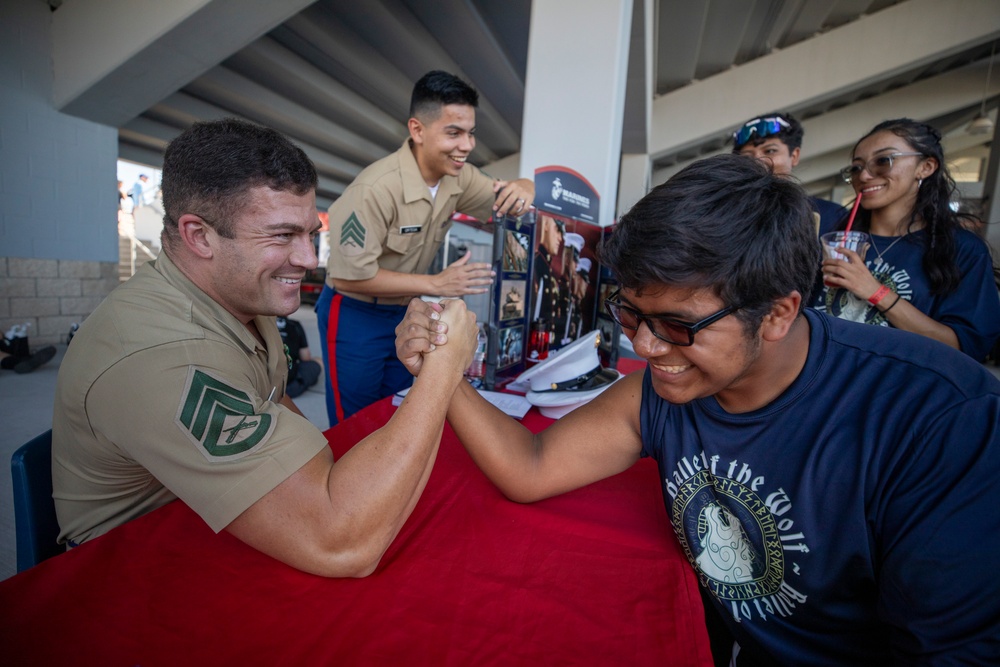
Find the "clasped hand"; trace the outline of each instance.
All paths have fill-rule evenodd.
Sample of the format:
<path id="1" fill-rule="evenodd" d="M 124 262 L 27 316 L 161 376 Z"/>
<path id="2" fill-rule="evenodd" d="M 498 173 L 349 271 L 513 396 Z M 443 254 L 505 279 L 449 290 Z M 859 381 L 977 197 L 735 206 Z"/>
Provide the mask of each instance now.
<path id="1" fill-rule="evenodd" d="M 412 375 L 418 376 L 426 358 L 433 356 L 436 361 L 439 356 L 444 358 L 442 362 L 451 363 L 458 372 L 463 372 L 470 364 L 478 342 L 478 330 L 475 313 L 468 311 L 465 303 L 460 300 L 446 300 L 439 303 L 426 302 L 419 299 L 412 299 L 403 318 L 396 328 L 396 355 Z"/>

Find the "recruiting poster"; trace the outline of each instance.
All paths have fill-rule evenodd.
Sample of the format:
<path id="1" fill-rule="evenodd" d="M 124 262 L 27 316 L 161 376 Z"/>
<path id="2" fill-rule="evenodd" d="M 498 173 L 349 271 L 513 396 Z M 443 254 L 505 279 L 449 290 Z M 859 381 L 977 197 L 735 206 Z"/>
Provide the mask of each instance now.
<path id="1" fill-rule="evenodd" d="M 484 327 L 487 339 L 483 384 L 488 389 L 501 388 L 522 372 L 572 342 L 598 328 L 607 335 L 613 331 L 613 324 L 607 317 L 599 317 L 609 286 L 601 287 L 601 269 L 597 256 L 599 244 L 606 230 L 599 226 L 599 195 L 580 174 L 563 167 L 548 166 L 535 171 L 535 209 L 520 217 L 500 217 L 493 220 L 493 269 L 496 275 L 490 295 L 489 315 Z"/>
<path id="2" fill-rule="evenodd" d="M 592 186 L 582 175 L 566 167 L 548 166 L 536 169 L 536 220 L 533 258 L 531 311 L 529 318 L 529 341 L 526 362 L 532 364 L 547 358 L 549 352 L 559 349 L 596 328 L 595 313 L 598 306 L 597 295 L 598 271 L 597 250 L 603 233 L 599 223 L 600 198 Z"/>
<path id="3" fill-rule="evenodd" d="M 589 181 L 580 174 L 566 167 L 558 166 L 546 166 L 535 170 L 535 180 L 536 196 L 534 204 L 539 211 L 545 211 L 564 218 L 581 221 L 600 226 L 599 212 L 600 208 L 600 197 Z"/>
<path id="4" fill-rule="evenodd" d="M 542 212 L 537 212 L 536 241 L 533 258 L 531 330 L 549 332 L 548 351 L 553 351 L 567 345 L 593 329 L 596 304 L 596 289 L 598 274 L 597 250 L 602 233 L 601 227 Z M 546 357 L 545 350 L 529 350 L 529 362 L 540 361 Z"/>

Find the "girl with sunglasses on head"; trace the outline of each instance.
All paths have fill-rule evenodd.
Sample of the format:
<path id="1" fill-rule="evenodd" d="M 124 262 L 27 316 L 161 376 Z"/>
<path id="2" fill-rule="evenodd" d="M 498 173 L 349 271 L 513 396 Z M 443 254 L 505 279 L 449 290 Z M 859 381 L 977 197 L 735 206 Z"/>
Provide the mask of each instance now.
<path id="1" fill-rule="evenodd" d="M 1000 334 L 1000 306 L 993 263 L 986 243 L 964 227 L 972 216 L 956 213 L 950 206 L 956 187 L 945 165 L 940 133 L 929 125 L 905 118 L 882 122 L 855 144 L 851 165 L 840 172 L 862 199 L 852 229 L 869 233 L 870 243 L 864 257 L 847 248 L 837 248 L 847 259 L 823 258 L 822 283 L 818 283 L 813 306 L 834 316 L 881 326 L 890 326 L 930 337 L 960 350 L 981 362 Z"/>

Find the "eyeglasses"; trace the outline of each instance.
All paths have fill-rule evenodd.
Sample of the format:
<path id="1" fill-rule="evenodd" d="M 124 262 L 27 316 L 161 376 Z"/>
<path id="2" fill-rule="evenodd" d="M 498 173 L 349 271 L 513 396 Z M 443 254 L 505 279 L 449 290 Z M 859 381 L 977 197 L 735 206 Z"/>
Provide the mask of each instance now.
<path id="1" fill-rule="evenodd" d="M 895 159 L 900 157 L 917 156 L 923 156 L 923 154 L 918 152 L 897 152 L 877 156 L 865 162 L 859 159 L 853 164 L 840 170 L 840 174 L 844 181 L 850 183 L 854 179 L 860 177 L 861 173 L 866 170 L 873 176 L 883 176 L 891 171 Z"/>
<path id="2" fill-rule="evenodd" d="M 695 334 L 699 331 L 741 308 L 737 306 L 728 306 L 696 323 L 688 323 L 669 317 L 661 315 L 646 315 L 617 301 L 621 290 L 617 290 L 605 300 L 605 307 L 613 319 L 624 329 L 632 331 L 638 330 L 639 325 L 644 322 L 656 338 L 678 346 L 689 346 L 693 345 Z"/>
<path id="3" fill-rule="evenodd" d="M 747 143 L 755 133 L 761 138 L 777 134 L 786 129 L 791 127 L 790 123 L 781 117 L 770 117 L 768 118 L 760 118 L 749 121 L 733 134 L 734 144 L 736 147 L 740 147 Z"/>

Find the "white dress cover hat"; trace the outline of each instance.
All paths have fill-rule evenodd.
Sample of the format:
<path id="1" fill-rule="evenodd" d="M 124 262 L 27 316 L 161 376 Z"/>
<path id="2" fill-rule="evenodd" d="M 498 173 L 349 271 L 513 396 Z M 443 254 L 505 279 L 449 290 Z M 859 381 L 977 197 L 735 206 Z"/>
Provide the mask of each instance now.
<path id="1" fill-rule="evenodd" d="M 595 330 L 583 336 L 564 348 L 553 353 L 549 358 L 521 374 L 508 388 L 517 391 L 527 391 L 526 399 L 533 405 L 537 406 L 545 417 L 557 419 L 590 401 L 623 376 L 615 370 L 601 368 L 598 350 L 602 332 Z"/>
<path id="2" fill-rule="evenodd" d="M 574 249 L 578 257 L 584 248 L 585 240 L 583 236 L 577 233 L 570 232 L 565 234 L 564 242 L 566 246 Z"/>

